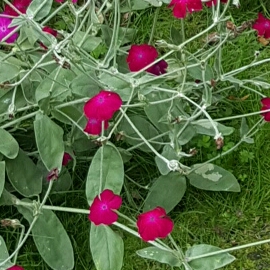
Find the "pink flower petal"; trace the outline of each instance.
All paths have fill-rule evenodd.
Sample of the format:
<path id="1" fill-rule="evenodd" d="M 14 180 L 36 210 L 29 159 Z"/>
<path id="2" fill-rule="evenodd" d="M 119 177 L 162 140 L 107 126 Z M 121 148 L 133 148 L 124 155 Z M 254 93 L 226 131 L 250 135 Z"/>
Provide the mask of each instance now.
<path id="1" fill-rule="evenodd" d="M 2 17 L 0 15 L 0 41 L 1 41 L 10 33 L 16 28 L 14 27 L 10 27 L 9 29 L 9 26 L 12 21 L 11 19 Z M 18 33 L 16 32 L 10 36 L 5 42 L 10 43 L 14 43 L 15 41 L 18 37 Z"/>
<path id="2" fill-rule="evenodd" d="M 205 5 L 208 7 L 212 7 L 212 5 L 216 6 L 217 4 L 217 0 L 210 0 L 212 1 L 205 2 Z M 221 0 L 221 3 L 226 3 L 229 1 L 227 0 Z"/>
<path id="3" fill-rule="evenodd" d="M 213 5 L 216 6 L 217 2 L 217 0 L 210 0 L 212 1 L 205 2 L 205 5 L 208 7 L 212 7 Z"/>
<path id="4" fill-rule="evenodd" d="M 261 101 L 262 105 L 263 105 L 261 109 L 261 111 L 262 111 L 270 109 L 270 98 L 268 97 L 264 97 L 266 98 L 262 98 Z M 270 112 L 265 112 L 267 113 L 261 113 L 261 114 L 264 118 L 265 121 L 270 122 Z"/>
<path id="5" fill-rule="evenodd" d="M 270 27 L 265 29 L 264 37 L 265 39 L 269 39 L 270 37 Z"/>
<path id="6" fill-rule="evenodd" d="M 72 159 L 72 158 L 69 153 L 67 153 L 65 152 L 63 156 L 62 165 L 65 166 L 69 163 L 69 161 L 73 160 Z"/>
<path id="7" fill-rule="evenodd" d="M 270 37 L 270 20 L 266 18 L 260 13 L 258 14 L 258 18 L 255 22 L 252 27 L 253 29 L 257 30 L 259 36 L 263 36 L 264 38 L 269 39 Z"/>
<path id="8" fill-rule="evenodd" d="M 114 113 L 118 110 L 119 110 L 122 104 L 122 102 L 121 98 L 117 93 L 109 91 L 103 90 L 86 102 L 84 106 L 84 114 L 89 118 L 93 118 L 101 120 L 108 120 L 112 118 Z"/>
<path id="9" fill-rule="evenodd" d="M 96 196 L 90 208 L 89 220 L 95 224 L 96 225 L 104 224 L 105 225 L 109 225 L 113 223 L 118 220 L 118 215 L 112 210 L 116 210 L 119 209 L 122 203 L 122 200 L 120 196 L 115 194 L 110 190 L 104 190 L 100 195 L 100 197 Z"/>
<path id="10" fill-rule="evenodd" d="M 187 9 L 189 13 L 201 11 L 203 8 L 201 0 L 187 0 Z"/>
<path id="11" fill-rule="evenodd" d="M 55 30 L 47 26 L 44 26 L 42 29 L 42 31 L 50 34 L 54 36 L 55 38 L 57 36 L 58 32 Z"/>
<path id="12" fill-rule="evenodd" d="M 13 6 L 15 6 L 21 13 L 25 14 L 27 9 L 30 4 L 32 0 L 15 0 L 11 2 Z M 4 10 L 4 14 L 6 14 L 12 16 L 19 16 L 19 14 L 11 7 L 7 4 L 6 3 Z"/>
<path id="13" fill-rule="evenodd" d="M 127 59 L 126 59 L 129 66 L 130 71 L 134 72 L 139 71 L 150 64 L 155 61 L 155 60 L 158 56 L 158 52 L 157 51 L 153 46 L 147 44 L 143 44 L 141 45 L 132 45 L 128 55 Z"/>
<path id="14" fill-rule="evenodd" d="M 100 195 L 101 202 L 102 201 L 106 201 L 107 202 L 111 200 L 112 200 L 115 195 L 112 190 L 107 189 L 103 191 Z"/>
<path id="15" fill-rule="evenodd" d="M 24 268 L 20 266 L 15 265 L 11 267 L 6 270 L 24 270 Z"/>
<path id="16" fill-rule="evenodd" d="M 152 66 L 153 67 L 148 68 L 146 71 L 153 74 L 159 76 L 157 75 L 165 74 L 166 72 L 166 70 L 168 66 L 167 62 L 164 60 L 162 60 L 160 61 Z"/>
<path id="17" fill-rule="evenodd" d="M 261 113 L 261 114 L 264 118 L 265 121 L 269 122 L 270 120 L 270 112 L 265 112 L 267 113 Z M 268 105 L 265 106 L 265 104 L 261 109 L 261 111 L 268 110 L 270 109 L 270 106 Z"/>
<path id="18" fill-rule="evenodd" d="M 118 217 L 118 216 L 115 212 L 111 211 L 102 211 L 104 212 L 95 211 L 95 209 L 90 212 L 89 217 L 90 221 L 94 223 L 96 225 L 102 225 L 100 224 L 106 225 L 110 225 L 117 221 Z"/>
<path id="19" fill-rule="evenodd" d="M 84 132 L 85 132 L 92 135 L 99 135 L 101 133 L 102 129 L 102 121 L 98 119 L 94 118 L 89 118 L 85 128 L 84 127 Z M 104 130 L 106 130 L 109 126 L 108 121 L 104 121 Z"/>
<path id="20" fill-rule="evenodd" d="M 112 209 L 116 209 L 120 208 L 120 207 L 122 203 L 122 198 L 118 195 L 115 194 L 110 190 L 107 189 L 103 191 L 100 196 L 102 201 L 107 203 L 108 207 Z"/>
<path id="21" fill-rule="evenodd" d="M 257 23 L 255 22 L 252 27 L 253 29 L 257 30 L 259 36 L 263 36 L 265 31 L 265 29 L 263 25 L 264 24 Z"/>
<path id="22" fill-rule="evenodd" d="M 172 231 L 173 227 L 173 222 L 170 218 L 166 216 L 166 213 L 164 209 L 160 207 L 156 207 L 155 209 L 151 210 L 140 215 L 139 216 L 137 222 L 138 231 L 141 237 L 144 241 L 152 241 L 156 239 L 157 238 L 165 238 Z"/>
<path id="23" fill-rule="evenodd" d="M 47 26 L 46 26 L 42 28 L 42 31 L 50 34 L 54 36 L 55 37 L 57 37 L 58 33 L 57 31 Z M 42 48 L 46 50 L 49 49 L 41 42 L 39 43 Z"/>
<path id="24" fill-rule="evenodd" d="M 268 122 L 270 122 L 270 113 L 265 113 L 264 115 L 263 113 L 264 120 Z"/>
<path id="25" fill-rule="evenodd" d="M 172 220 L 170 218 L 166 217 L 165 216 L 162 220 L 161 218 L 161 228 L 159 232 L 159 237 L 162 238 L 166 238 L 168 234 L 170 234 L 173 229 L 174 224 Z"/>
<path id="26" fill-rule="evenodd" d="M 186 17 L 187 10 L 185 5 L 179 4 L 175 4 L 173 8 L 173 16 L 179 19 L 182 19 Z"/>
<path id="27" fill-rule="evenodd" d="M 269 110 L 270 108 L 270 98 L 268 97 L 263 98 L 261 99 L 261 103 L 265 106 L 269 106 Z"/>
<path id="28" fill-rule="evenodd" d="M 95 198 L 92 205 L 91 204 L 89 218 L 95 225 L 105 224 L 103 225 L 109 225 L 113 223 L 118 220 L 118 215 L 110 209 L 109 209 L 107 205 L 103 203 L 97 198 Z"/>
<path id="29" fill-rule="evenodd" d="M 173 13 L 174 17 L 182 19 L 186 17 L 187 10 L 190 13 L 200 11 L 203 9 L 201 0 L 172 0 L 169 5 L 168 7 L 172 7 L 173 9 Z"/>

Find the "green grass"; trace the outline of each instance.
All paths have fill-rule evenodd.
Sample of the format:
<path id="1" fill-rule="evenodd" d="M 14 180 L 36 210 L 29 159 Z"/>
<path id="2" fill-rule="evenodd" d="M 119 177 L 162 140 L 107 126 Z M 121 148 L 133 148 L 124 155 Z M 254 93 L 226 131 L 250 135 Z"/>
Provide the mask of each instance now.
<path id="1" fill-rule="evenodd" d="M 172 235 L 180 246 L 185 249 L 194 244 L 204 243 L 226 248 L 270 238 L 270 158 L 268 154 L 270 150 L 270 127 L 268 123 L 256 134 L 254 144 L 243 144 L 232 154 L 221 158 L 217 163 L 229 170 L 239 179 L 242 189 L 240 193 L 212 192 L 202 191 L 189 186 L 183 199 L 171 214 L 175 222 L 175 227 Z M 90 253 L 88 236 L 90 224 L 86 216 L 71 214 L 57 213 L 71 238 L 75 253 L 76 269 L 80 270 L 95 269 Z M 264 49 L 256 40 L 255 33 L 243 33 L 239 38 L 229 41 L 223 50 L 223 67 L 226 72 L 246 64 L 253 59 L 255 50 L 261 49 L 261 58 L 270 57 L 269 47 Z M 266 245 L 245 249 L 233 253 L 238 260 L 223 269 L 230 270 L 237 270 L 270 269 L 270 245 Z M 125 245 L 125 254 L 123 270 L 146 270 L 171 269 L 170 267 L 142 259 L 135 254 L 136 250 L 148 246 L 140 240 L 115 229 L 123 237 Z M 159 174 L 153 160 L 153 156 L 134 151 L 134 157 L 127 165 L 127 175 L 140 184 L 145 185 L 154 180 Z M 73 192 L 50 198 L 63 206 L 83 208 L 87 208 L 84 190 L 88 164 L 81 162 L 73 175 L 74 183 Z M 154 8 L 140 12 L 136 12 L 133 16 L 131 25 L 137 28 L 137 34 L 134 42 L 139 43 L 148 42 L 151 27 L 154 16 Z M 24 266 L 26 270 L 37 269 L 49 269 L 38 253 L 33 242 L 30 238 L 22 249 L 18 257 L 18 263 Z M 246 101 L 231 101 L 221 102 L 218 111 L 212 111 L 213 115 L 221 117 L 229 106 L 233 114 L 252 112 L 260 108 L 259 98 L 252 94 Z M 129 198 L 122 207 L 122 211 L 126 214 L 134 217 L 139 213 L 132 205 L 139 207 L 142 203 L 141 198 L 147 192 L 128 181 L 125 186 L 124 198 Z M 159 16 L 160 20 L 155 31 L 153 42 L 160 39 L 169 40 L 171 25 L 180 31 L 180 21 L 171 18 L 171 10 L 162 7 Z M 250 1 L 250 3 L 242 3 L 241 9 L 234 9 L 230 10 L 232 18 L 238 24 L 250 19 L 256 19 L 258 11 L 263 11 L 262 1 Z M 185 22 L 187 30 L 187 39 L 206 27 L 206 18 L 211 18 L 208 10 L 188 18 Z M 0 228 L 0 233 L 6 240 L 9 250 L 14 250 L 17 237 L 17 232 L 10 229 Z M 247 70 L 240 74 L 238 78 L 248 78 L 263 74 L 270 70 L 270 64 Z M 8 207 L 1 207 L 1 217 L 18 218 L 26 225 L 25 221 L 18 215 L 16 209 Z M 208 153 L 215 151 L 212 143 L 209 147 L 201 147 L 196 160 L 204 159 Z M 248 93 L 246 89 L 238 89 L 225 94 L 241 98 Z M 236 143 L 239 138 L 237 129 L 234 134 L 225 139 L 225 143 Z M 189 50 L 196 51 L 201 44 L 199 40 L 191 44 Z M 225 123 L 239 128 L 240 119 Z M 241 153 L 253 153 L 253 158 L 244 160 Z M 253 125 L 260 116 L 248 119 L 249 125 Z M 266 11 L 270 5 L 268 1 L 264 1 Z M 270 92 L 265 90 L 265 95 Z"/>

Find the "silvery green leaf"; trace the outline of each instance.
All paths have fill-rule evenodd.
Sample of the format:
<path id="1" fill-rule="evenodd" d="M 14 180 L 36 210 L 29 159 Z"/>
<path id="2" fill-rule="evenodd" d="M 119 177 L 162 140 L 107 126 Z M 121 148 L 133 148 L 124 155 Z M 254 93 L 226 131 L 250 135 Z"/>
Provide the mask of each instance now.
<path id="1" fill-rule="evenodd" d="M 149 259 L 157 261 L 161 263 L 165 263 L 173 267 L 180 267 L 182 263 L 180 261 L 173 253 L 156 247 L 148 247 L 137 251 L 136 252 L 140 257 Z"/>
<path id="2" fill-rule="evenodd" d="M 186 176 L 190 180 L 190 184 L 200 189 L 214 191 L 221 191 L 240 192 L 240 186 L 237 180 L 234 175 L 230 172 L 214 164 L 209 163 L 207 164 L 196 164 L 191 167 L 194 170 Z"/>
<path id="3" fill-rule="evenodd" d="M 158 0 L 143 0 L 149 3 L 153 6 L 158 7 L 162 6 L 162 1 Z"/>

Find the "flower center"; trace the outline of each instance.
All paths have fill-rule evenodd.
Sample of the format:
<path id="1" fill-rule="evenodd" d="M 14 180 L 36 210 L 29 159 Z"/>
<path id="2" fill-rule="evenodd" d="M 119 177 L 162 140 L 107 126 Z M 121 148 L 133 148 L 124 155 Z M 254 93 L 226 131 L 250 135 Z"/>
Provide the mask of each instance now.
<path id="1" fill-rule="evenodd" d="M 93 118 L 91 119 L 89 119 L 89 123 L 95 125 L 93 124 L 97 124 L 97 120 Z"/>
<path id="2" fill-rule="evenodd" d="M 100 104 L 104 103 L 104 97 L 100 96 L 100 98 L 99 96 L 97 100 L 98 102 Z"/>
<path id="3" fill-rule="evenodd" d="M 102 210 L 107 210 L 108 208 L 106 204 L 103 204 L 101 207 Z"/>
<path id="4" fill-rule="evenodd" d="M 7 31 L 7 27 L 6 26 L 2 26 L 1 28 L 0 26 L 0 31 L 2 32 L 6 32 Z"/>
<path id="5" fill-rule="evenodd" d="M 149 218 L 150 223 L 151 222 L 155 222 L 156 221 L 156 217 L 152 216 Z"/>

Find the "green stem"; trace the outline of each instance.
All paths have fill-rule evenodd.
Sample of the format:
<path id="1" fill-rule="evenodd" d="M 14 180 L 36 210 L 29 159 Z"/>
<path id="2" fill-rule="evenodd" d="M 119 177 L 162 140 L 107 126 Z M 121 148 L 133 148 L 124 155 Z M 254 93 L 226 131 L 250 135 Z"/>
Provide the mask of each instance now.
<path id="1" fill-rule="evenodd" d="M 81 30 L 85 24 L 85 22 L 92 16 L 90 15 L 93 8 L 95 8 L 95 5 L 91 5 L 91 6 L 88 10 L 86 14 L 84 16 L 77 30 L 77 31 L 81 31 Z M 83 37 L 77 45 L 79 47 L 81 47 L 83 43 L 84 43 L 90 32 L 92 28 L 93 24 L 92 22 L 91 24 L 88 28 L 84 33 L 84 36 Z"/>
<path id="2" fill-rule="evenodd" d="M 41 211 L 46 202 L 51 191 L 54 181 L 52 179 L 49 183 L 49 185 L 45 195 L 43 198 L 43 199 L 39 206 L 39 208 Z"/>
<path id="3" fill-rule="evenodd" d="M 176 243 L 171 235 L 170 233 L 169 236 L 168 236 L 171 242 L 177 251 L 178 258 L 180 255 L 180 259 L 181 261 L 184 266 L 185 270 L 192 270 L 192 269 L 187 263 L 185 259 L 184 253 L 183 252 Z"/>
<path id="4" fill-rule="evenodd" d="M 192 104 L 198 108 L 207 118 L 211 124 L 213 128 L 215 131 L 215 139 L 216 139 L 221 136 L 221 134 L 217 128 L 217 127 L 214 122 L 210 115 L 207 113 L 203 105 L 202 107 L 197 104 L 197 103 L 190 99 L 188 97 L 181 93 L 179 93 L 179 97 L 181 97 L 187 100 Z"/>
<path id="5" fill-rule="evenodd" d="M 44 53 L 31 69 L 27 72 L 25 74 L 20 80 L 15 83 L 11 84 L 8 85 L 11 87 L 19 85 L 32 73 L 45 58 L 51 53 L 52 49 L 50 49 L 45 53 Z"/>
<path id="6" fill-rule="evenodd" d="M 145 67 L 139 71 L 134 73 L 131 77 L 136 77 L 153 65 L 166 58 L 172 54 L 176 51 L 181 51 L 185 45 L 189 44 L 190 42 L 207 33 L 208 32 L 218 24 L 220 22 L 214 22 L 211 26 L 207 27 L 207 28 L 196 35 L 185 41 L 178 46 L 176 46 L 172 44 L 168 44 L 167 43 L 168 47 L 172 47 L 176 49 L 170 51 L 157 59 L 153 62 Z M 157 77 L 159 78 L 159 80 L 162 75 Z"/>
<path id="7" fill-rule="evenodd" d="M 39 215 L 39 214 L 35 216 L 34 217 L 23 239 L 19 238 L 21 239 L 21 241 L 18 245 L 13 253 L 6 259 L 0 263 L 0 267 L 13 258 L 18 252 L 24 244 L 28 238 L 31 232 L 33 227 L 38 219 Z M 43 208 L 46 201 L 50 193 L 53 183 L 53 181 L 51 181 L 44 197 L 39 207 L 39 211 L 40 210 Z M 27 203 L 23 202 L 23 204 L 18 203 L 21 202 L 20 200 L 16 199 L 15 204 L 16 205 L 20 205 L 29 206 L 32 208 L 34 207 L 33 203 Z"/>
<path id="8" fill-rule="evenodd" d="M 212 256 L 225 253 L 234 251 L 246 248 L 251 247 L 268 243 L 270 243 L 270 239 L 266 239 L 268 240 L 264 240 L 247 244 L 222 250 L 217 251 L 204 254 L 192 257 L 186 257 L 186 259 L 188 262 L 194 260 L 204 258 L 211 256 Z"/>
<path id="9" fill-rule="evenodd" d="M 30 225 L 24 237 L 20 243 L 16 248 L 14 252 L 10 255 L 5 260 L 0 263 L 0 267 L 4 265 L 7 262 L 13 258 L 18 252 L 24 244 L 26 241 L 31 232 L 32 229 L 36 222 L 38 218 L 38 216 L 35 216 L 33 219 L 33 220 Z"/>
<path id="10" fill-rule="evenodd" d="M 262 93 L 250 87 L 243 85 L 241 85 L 241 88 L 243 88 L 255 93 L 263 98 L 267 96 Z M 245 82 L 244 83 L 248 81 L 249 80 L 244 80 L 241 82 Z M 250 80 L 251 82 L 253 81 L 251 80 Z"/>
<path id="11" fill-rule="evenodd" d="M 21 117 L 5 124 L 0 127 L 4 129 L 10 127 L 17 124 L 18 123 L 19 123 L 24 120 L 31 118 L 36 115 L 39 111 L 34 111 L 36 112 L 33 112 L 24 116 Z"/>
<path id="12" fill-rule="evenodd" d="M 42 20 L 41 26 L 44 26 L 47 22 L 51 20 L 51 18 L 52 18 L 60 12 L 58 11 L 60 11 L 68 5 L 68 1 L 66 1 L 63 3 L 57 8 L 47 16 L 46 17 L 43 21 Z"/>
<path id="13" fill-rule="evenodd" d="M 179 20 L 181 21 L 181 27 L 182 41 L 184 42 L 186 38 L 185 37 L 185 30 L 184 19 Z"/>
<path id="14" fill-rule="evenodd" d="M 154 18 L 152 27 L 150 37 L 148 42 L 149 46 L 151 44 L 153 39 L 156 26 L 159 13 L 160 9 L 159 6 L 157 9 L 156 7 Z"/>
<path id="15" fill-rule="evenodd" d="M 89 214 L 89 210 L 82 209 L 78 209 L 67 207 L 63 207 L 47 205 L 43 205 L 42 208 L 42 209 L 47 210 L 57 211 L 64 212 L 74 213 L 81 214 Z M 28 207 L 33 207 L 33 203 L 24 202 L 16 198 L 15 205 L 20 205 Z"/>
<path id="16" fill-rule="evenodd" d="M 140 188 L 144 189 L 149 190 L 148 185 L 147 186 L 143 186 L 139 184 L 127 175 L 125 173 L 125 178 L 126 178 L 134 184 L 138 186 Z"/>
<path id="17" fill-rule="evenodd" d="M 106 54 L 103 61 L 102 61 L 101 65 L 103 68 L 107 68 L 112 55 L 113 53 L 114 63 L 115 65 L 116 51 L 119 46 L 118 41 L 118 40 L 120 24 L 119 4 L 119 2 L 115 0 L 114 2 L 115 6 L 114 19 L 113 27 L 113 31 L 110 45 Z"/>
<path id="18" fill-rule="evenodd" d="M 160 138 L 170 133 L 170 131 L 166 131 L 168 132 L 165 132 L 154 137 L 148 140 L 150 142 L 151 142 L 156 139 Z M 138 144 L 131 147 L 125 150 L 129 152 L 145 144 L 143 143 L 145 142 L 142 142 Z"/>
<path id="19" fill-rule="evenodd" d="M 157 87 L 153 86 L 153 89 L 156 90 L 168 93 L 176 94 L 180 93 L 178 91 L 170 89 L 163 88 L 161 87 Z"/>
<path id="20" fill-rule="evenodd" d="M 130 103 L 132 100 L 132 98 L 134 94 L 134 90 L 135 90 L 133 86 L 132 89 L 132 90 L 128 100 L 126 104 L 126 106 L 121 105 L 123 106 L 120 107 L 124 107 L 124 114 L 122 113 L 118 119 L 117 120 L 117 121 L 111 130 L 108 136 L 107 137 L 108 141 L 110 139 L 115 129 L 116 129 L 123 118 L 125 113 L 127 112 L 129 105 L 130 107 Z"/>
<path id="21" fill-rule="evenodd" d="M 58 105 L 55 106 L 54 109 L 58 109 L 69 106 L 77 104 L 83 103 L 89 100 L 89 97 L 85 97 L 85 98 L 78 99 L 73 101 L 68 102 Z"/>
<path id="22" fill-rule="evenodd" d="M 205 162 L 200 164 L 201 165 L 188 171 L 188 175 L 189 174 L 203 166 L 212 162 L 232 152 L 237 148 L 238 148 L 240 144 L 245 140 L 241 139 L 240 141 L 231 148 L 228 150 L 224 152 L 223 152 L 215 157 Z"/>
<path id="23" fill-rule="evenodd" d="M 121 107 L 120 110 L 132 128 L 142 140 L 152 151 L 152 152 L 167 164 L 169 163 L 169 160 L 165 158 L 157 152 L 154 148 L 145 138 L 132 122 L 130 119 L 122 109 Z"/>
<path id="24" fill-rule="evenodd" d="M 70 121 L 72 122 L 74 126 L 75 126 L 83 133 L 85 133 L 83 128 L 76 122 L 70 117 L 66 114 L 60 110 L 56 109 L 54 110 L 56 111 L 65 117 Z"/>
<path id="25" fill-rule="evenodd" d="M 21 241 L 22 242 L 25 231 L 25 226 L 21 225 L 21 232 L 19 240 L 17 246 L 20 245 Z M 15 265 L 17 260 L 18 254 L 18 253 L 17 251 L 14 257 L 14 263 Z"/>
<path id="26" fill-rule="evenodd" d="M 190 68 L 196 67 L 200 65 L 200 63 L 194 63 L 196 64 L 192 64 L 187 66 L 180 67 L 171 71 L 158 76 L 153 76 L 152 79 L 150 79 L 139 84 L 141 86 L 145 84 L 149 84 L 148 85 L 152 82 L 154 82 L 161 79 L 162 78 L 167 78 L 171 75 L 176 73 L 178 75 L 174 75 L 177 77 L 175 78 L 180 78 L 179 77 L 178 73 L 183 70 L 188 69 L 192 69 Z M 138 73 L 135 73 L 132 75 L 136 74 Z"/>
<path id="27" fill-rule="evenodd" d="M 270 112 L 270 109 L 266 109 L 268 110 L 263 110 L 255 112 L 245 114 L 241 115 L 232 116 L 230 117 L 226 117 L 222 118 L 214 119 L 214 121 L 218 122 L 230 120 L 235 119 L 246 117 L 247 117 L 251 116 L 265 113 Z"/>
<path id="28" fill-rule="evenodd" d="M 99 197 L 102 191 L 103 179 L 103 167 L 104 151 L 104 147 L 102 144 L 100 151 L 100 176 L 99 181 L 100 179 L 99 184 Z"/>
<path id="29" fill-rule="evenodd" d="M 117 222 L 115 222 L 112 224 L 122 229 L 139 238 L 141 238 L 139 234 L 137 234 L 139 233 L 122 224 Z M 165 246 L 161 245 L 154 241 L 150 241 L 146 242 L 161 249 L 164 250 L 171 252 L 174 251 L 168 247 L 163 247 Z"/>
<path id="30" fill-rule="evenodd" d="M 131 225 L 136 227 L 136 221 L 133 220 L 120 212 L 116 210 L 115 212 L 120 216 L 129 222 L 130 222 Z"/>
<path id="31" fill-rule="evenodd" d="M 270 57 L 268 58 L 267 58 L 257 62 L 253 62 L 247 65 L 243 66 L 242 67 L 226 73 L 221 76 L 221 80 L 226 80 L 226 77 L 231 76 L 233 76 L 242 72 L 249 68 L 253 67 L 266 63 L 270 61 Z"/>

